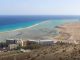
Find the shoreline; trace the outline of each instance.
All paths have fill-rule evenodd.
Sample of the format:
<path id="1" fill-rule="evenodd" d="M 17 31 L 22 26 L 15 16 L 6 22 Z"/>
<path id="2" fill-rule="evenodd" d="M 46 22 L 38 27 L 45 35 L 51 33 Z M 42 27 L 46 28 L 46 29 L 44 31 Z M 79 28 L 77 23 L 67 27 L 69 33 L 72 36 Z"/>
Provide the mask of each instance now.
<path id="1" fill-rule="evenodd" d="M 49 35 L 51 36 L 55 31 L 54 29 L 55 28 L 55 25 L 54 26 L 55 22 L 58 23 L 59 21 L 58 20 L 54 22 L 54 21 L 51 20 L 42 21 L 43 22 L 38 23 L 28 27 L 25 27 L 25 28 L 19 28 L 19 29 L 11 30 L 12 31 L 0 32 L 0 39 L 1 39 L 1 41 L 5 41 L 6 39 L 25 39 L 26 40 L 26 39 L 46 39 L 47 38 L 48 39 L 48 37 L 47 36 L 49 36 Z M 57 26 L 64 26 L 65 24 L 68 24 L 68 23 L 74 23 L 75 22 L 76 23 L 76 21 L 79 22 L 78 20 L 70 21 L 70 20 L 67 21 L 68 20 L 60 22 L 58 25 L 56 24 Z M 47 30 L 47 32 L 45 32 L 46 30 L 45 28 L 48 28 L 49 30 Z M 60 24 L 62 24 L 60 25 Z M 48 35 L 48 34 L 50 34 Z M 50 25 L 49 24 L 50 24 Z M 53 27 L 54 27 L 54 28 Z M 51 34 L 51 35 L 50 35 Z"/>
<path id="2" fill-rule="evenodd" d="M 50 22 L 52 20 L 48 20 L 34 24 L 31 26 L 20 28 L 12 30 L 0 32 L 1 33 L 5 33 L 18 31 L 25 29 L 29 29 L 39 25 L 41 24 Z M 69 23 L 78 22 L 80 20 L 75 19 L 77 20 L 73 19 L 75 20 L 72 20 L 72 22 L 68 22 L 66 23 L 66 22 L 62 24 L 62 25 Z M 70 19 L 65 19 L 65 21 L 68 21 Z"/>
<path id="3" fill-rule="evenodd" d="M 34 25 L 22 28 L 20 28 L 13 30 L 6 31 L 0 32 L 1 33 L 5 33 L 10 32 L 17 31 L 25 29 L 29 29 L 33 27 L 37 26 L 41 24 L 49 22 L 51 20 L 47 20 L 39 23 L 34 24 Z"/>

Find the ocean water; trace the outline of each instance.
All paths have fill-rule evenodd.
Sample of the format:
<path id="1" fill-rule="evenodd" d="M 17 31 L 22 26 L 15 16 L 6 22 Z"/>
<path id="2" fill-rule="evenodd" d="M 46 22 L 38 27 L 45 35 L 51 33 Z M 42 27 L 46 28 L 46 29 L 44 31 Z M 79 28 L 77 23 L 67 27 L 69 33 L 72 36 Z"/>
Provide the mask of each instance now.
<path id="1" fill-rule="evenodd" d="M 73 21 L 74 18 L 75 20 L 80 18 L 78 17 L 80 16 L 0 16 L 0 32 L 2 32 L 14 30 L 16 29 L 28 27 L 42 22 L 48 20 L 53 20 L 52 24 L 53 22 L 53 26 L 54 24 L 55 26 L 63 23 L 67 21 L 68 19 L 68 23 L 69 22 Z"/>

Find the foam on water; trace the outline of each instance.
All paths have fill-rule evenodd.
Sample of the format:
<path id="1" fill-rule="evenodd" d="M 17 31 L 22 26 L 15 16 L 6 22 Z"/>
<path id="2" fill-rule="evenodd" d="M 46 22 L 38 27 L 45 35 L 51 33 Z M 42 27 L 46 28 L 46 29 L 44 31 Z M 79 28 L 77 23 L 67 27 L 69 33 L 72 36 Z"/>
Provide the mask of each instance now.
<path id="1" fill-rule="evenodd" d="M 55 26 L 69 22 L 79 21 L 76 19 L 71 19 L 73 20 L 69 19 L 71 20 L 67 19 L 60 19 L 57 17 L 59 19 L 51 18 L 53 17 L 49 18 L 48 19 L 48 15 L 47 17 L 43 17 L 43 18 L 39 16 L 35 17 L 31 17 L 27 16 L 29 17 L 23 17 L 25 16 L 21 17 L 14 16 L 16 17 L 12 17 L 8 16 L 10 17 L 2 17 L 4 18 L 0 17 L 0 32 L 4 32 L 8 31 L 17 30 L 24 28 L 31 28 L 38 25 L 39 28 L 39 24 L 41 27 L 41 24 L 43 28 L 49 27 L 53 28 L 53 26 Z M 44 24 L 45 22 L 45 26 Z M 47 25 L 47 23 L 48 23 L 48 24 Z"/>

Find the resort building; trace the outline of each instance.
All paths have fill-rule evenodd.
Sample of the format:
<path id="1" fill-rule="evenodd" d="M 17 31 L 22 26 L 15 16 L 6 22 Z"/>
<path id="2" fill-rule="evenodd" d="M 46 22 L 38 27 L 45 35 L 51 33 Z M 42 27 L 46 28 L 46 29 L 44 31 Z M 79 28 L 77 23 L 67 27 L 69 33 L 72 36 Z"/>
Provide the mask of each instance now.
<path id="1" fill-rule="evenodd" d="M 44 46 L 48 45 L 47 46 L 55 44 L 54 43 L 54 41 L 52 40 L 38 40 L 35 42 L 41 45 L 46 45 Z"/>
<path id="2" fill-rule="evenodd" d="M 27 40 L 17 40 L 17 44 L 21 46 L 22 47 L 23 47 L 27 46 L 29 41 Z"/>
<path id="3" fill-rule="evenodd" d="M 17 49 L 18 45 L 19 44 L 9 44 L 8 47 L 8 49 L 12 50 L 13 49 Z"/>
<path id="4" fill-rule="evenodd" d="M 7 39 L 6 42 L 7 45 L 9 50 L 15 49 L 20 45 L 17 44 L 17 40 L 13 39 Z"/>
<path id="5" fill-rule="evenodd" d="M 16 44 L 17 42 L 17 40 L 12 39 L 8 39 L 7 41 L 6 39 L 6 44 L 9 44 L 7 45 L 12 44 Z"/>

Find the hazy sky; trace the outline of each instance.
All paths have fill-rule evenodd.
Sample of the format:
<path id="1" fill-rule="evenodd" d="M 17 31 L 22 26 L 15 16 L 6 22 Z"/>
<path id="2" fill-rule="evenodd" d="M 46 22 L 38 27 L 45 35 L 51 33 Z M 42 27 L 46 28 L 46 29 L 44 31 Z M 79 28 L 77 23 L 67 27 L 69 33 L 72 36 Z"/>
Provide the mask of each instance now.
<path id="1" fill-rule="evenodd" d="M 80 0 L 0 0 L 0 15 L 80 15 Z"/>

